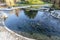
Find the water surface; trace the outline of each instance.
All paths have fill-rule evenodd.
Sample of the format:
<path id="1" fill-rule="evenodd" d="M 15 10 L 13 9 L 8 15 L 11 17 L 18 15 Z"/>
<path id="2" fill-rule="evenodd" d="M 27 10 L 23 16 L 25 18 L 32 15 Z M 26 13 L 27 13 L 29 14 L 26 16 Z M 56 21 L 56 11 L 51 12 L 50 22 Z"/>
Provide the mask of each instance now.
<path id="1" fill-rule="evenodd" d="M 40 38 L 38 37 L 41 36 L 41 34 L 44 35 L 51 37 L 52 36 L 60 36 L 60 19 L 55 18 L 52 16 L 51 16 L 49 12 L 35 11 L 27 11 L 21 10 L 17 13 L 19 14 L 13 13 L 8 15 L 8 17 L 5 21 L 5 24 L 8 28 L 17 33 L 29 38 L 35 38 L 36 40 L 36 37 Z M 38 35 L 39 36 L 37 36 L 37 35 Z"/>

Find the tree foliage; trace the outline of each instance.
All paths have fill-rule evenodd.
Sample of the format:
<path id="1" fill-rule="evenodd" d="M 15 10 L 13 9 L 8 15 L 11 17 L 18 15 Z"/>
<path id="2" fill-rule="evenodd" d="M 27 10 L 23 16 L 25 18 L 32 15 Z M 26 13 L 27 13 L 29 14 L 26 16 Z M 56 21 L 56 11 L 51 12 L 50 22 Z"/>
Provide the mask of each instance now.
<path id="1" fill-rule="evenodd" d="M 40 0 L 27 0 L 26 2 L 30 4 L 44 4 L 44 2 Z"/>

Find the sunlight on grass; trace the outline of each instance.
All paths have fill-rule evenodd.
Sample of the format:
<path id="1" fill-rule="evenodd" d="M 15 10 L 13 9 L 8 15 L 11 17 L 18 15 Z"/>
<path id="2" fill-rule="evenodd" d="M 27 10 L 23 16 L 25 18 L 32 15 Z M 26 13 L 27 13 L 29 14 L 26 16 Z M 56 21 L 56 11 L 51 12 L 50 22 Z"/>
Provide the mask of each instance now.
<path id="1" fill-rule="evenodd" d="M 40 0 L 28 0 L 28 3 L 31 4 L 44 4 L 44 2 Z"/>
<path id="2" fill-rule="evenodd" d="M 18 3 L 14 6 L 20 6 L 31 5 L 41 5 L 45 4 L 43 1 L 39 0 L 26 0 L 28 1 L 23 1 L 23 3 Z"/>

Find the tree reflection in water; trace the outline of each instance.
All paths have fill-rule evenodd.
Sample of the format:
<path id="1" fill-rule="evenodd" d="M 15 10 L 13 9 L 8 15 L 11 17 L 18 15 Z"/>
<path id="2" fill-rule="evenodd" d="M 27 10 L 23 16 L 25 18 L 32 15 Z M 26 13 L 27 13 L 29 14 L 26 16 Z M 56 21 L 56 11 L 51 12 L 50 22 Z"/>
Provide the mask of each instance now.
<path id="1" fill-rule="evenodd" d="M 25 9 L 24 13 L 25 11 L 25 15 L 27 15 L 30 19 L 34 19 L 38 11 L 36 10 L 32 10 L 26 11 Z"/>
<path id="2" fill-rule="evenodd" d="M 20 10 L 19 9 L 15 9 L 15 13 L 17 17 L 19 16 L 19 12 Z"/>

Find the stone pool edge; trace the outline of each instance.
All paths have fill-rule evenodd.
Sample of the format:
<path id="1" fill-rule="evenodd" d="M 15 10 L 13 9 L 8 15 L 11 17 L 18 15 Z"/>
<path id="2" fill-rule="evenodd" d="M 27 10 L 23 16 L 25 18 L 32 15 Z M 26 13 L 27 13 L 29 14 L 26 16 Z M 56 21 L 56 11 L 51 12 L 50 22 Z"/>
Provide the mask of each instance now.
<path id="1" fill-rule="evenodd" d="M 18 34 L 11 30 L 7 27 L 6 26 L 4 23 L 4 28 L 11 33 L 17 36 L 18 39 L 22 38 L 24 40 L 36 40 L 34 39 L 28 38 Z"/>

